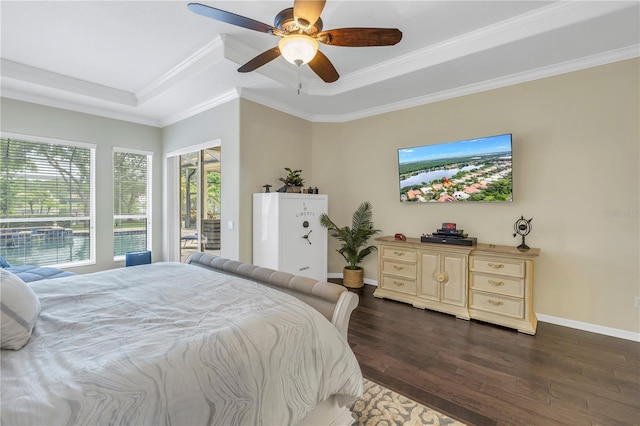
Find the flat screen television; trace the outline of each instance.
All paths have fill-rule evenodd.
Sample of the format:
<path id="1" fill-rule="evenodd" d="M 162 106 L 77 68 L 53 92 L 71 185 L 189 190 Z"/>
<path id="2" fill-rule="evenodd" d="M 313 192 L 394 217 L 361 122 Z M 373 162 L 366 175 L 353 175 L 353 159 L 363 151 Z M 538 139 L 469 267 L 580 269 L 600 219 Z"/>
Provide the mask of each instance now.
<path id="1" fill-rule="evenodd" d="M 493 136 L 399 149 L 398 158 L 400 201 L 409 203 L 416 202 L 511 202 L 513 198 L 512 159 L 512 134 L 502 134 Z"/>

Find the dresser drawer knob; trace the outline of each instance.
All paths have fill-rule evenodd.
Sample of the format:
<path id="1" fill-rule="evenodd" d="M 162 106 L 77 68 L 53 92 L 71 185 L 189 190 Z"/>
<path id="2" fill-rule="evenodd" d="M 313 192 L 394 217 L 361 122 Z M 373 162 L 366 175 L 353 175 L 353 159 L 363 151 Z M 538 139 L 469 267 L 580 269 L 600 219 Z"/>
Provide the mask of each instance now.
<path id="1" fill-rule="evenodd" d="M 399 271 L 404 269 L 404 267 L 402 266 L 397 265 L 393 265 L 393 267 L 394 269 Z"/>
<path id="2" fill-rule="evenodd" d="M 394 251 L 394 254 L 397 256 L 402 256 L 406 253 L 399 251 Z"/>
<path id="3" fill-rule="evenodd" d="M 488 303 L 489 303 L 495 306 L 502 306 L 504 303 L 502 301 L 498 301 L 490 300 L 489 298 Z"/>
<path id="4" fill-rule="evenodd" d="M 504 282 L 500 281 L 489 280 L 488 282 L 492 285 L 497 287 L 500 286 L 504 285 Z"/>
<path id="5" fill-rule="evenodd" d="M 504 268 L 504 264 L 488 263 L 488 266 L 495 269 L 500 269 Z"/>
<path id="6" fill-rule="evenodd" d="M 404 286 L 404 282 L 398 281 L 393 281 L 393 283 L 397 286 Z"/>

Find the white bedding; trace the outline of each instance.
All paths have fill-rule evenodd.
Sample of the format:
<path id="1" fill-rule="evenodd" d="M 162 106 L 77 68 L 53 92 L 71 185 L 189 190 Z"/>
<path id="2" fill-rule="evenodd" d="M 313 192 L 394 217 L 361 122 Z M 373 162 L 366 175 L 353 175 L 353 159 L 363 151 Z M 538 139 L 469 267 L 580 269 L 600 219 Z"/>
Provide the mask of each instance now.
<path id="1" fill-rule="evenodd" d="M 316 311 L 293 297 L 262 285 L 190 265 L 175 263 L 158 263 L 39 282 L 30 284 L 43 306 L 31 339 L 20 351 L 3 350 L 1 362 L 1 425 L 12 425 L 98 424 L 167 425 L 284 425 L 298 423 L 320 402 L 334 394 L 343 395 L 345 405 L 361 396 L 363 383 L 359 366 L 347 343 L 335 327 Z"/>

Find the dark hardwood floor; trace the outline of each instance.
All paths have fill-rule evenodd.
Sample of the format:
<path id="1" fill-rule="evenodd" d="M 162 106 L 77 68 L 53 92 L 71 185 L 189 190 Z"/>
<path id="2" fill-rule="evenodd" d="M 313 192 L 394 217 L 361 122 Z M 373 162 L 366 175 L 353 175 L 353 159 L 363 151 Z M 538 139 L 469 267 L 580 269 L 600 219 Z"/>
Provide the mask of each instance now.
<path id="1" fill-rule="evenodd" d="M 532 336 L 482 322 L 461 320 L 449 315 L 415 308 L 408 304 L 375 298 L 373 294 L 375 286 L 365 285 L 362 289 L 352 290 L 360 296 L 360 304 L 352 315 L 349 331 L 349 340 L 365 377 L 469 425 L 640 425 L 640 343 L 539 322 L 536 336 Z"/>

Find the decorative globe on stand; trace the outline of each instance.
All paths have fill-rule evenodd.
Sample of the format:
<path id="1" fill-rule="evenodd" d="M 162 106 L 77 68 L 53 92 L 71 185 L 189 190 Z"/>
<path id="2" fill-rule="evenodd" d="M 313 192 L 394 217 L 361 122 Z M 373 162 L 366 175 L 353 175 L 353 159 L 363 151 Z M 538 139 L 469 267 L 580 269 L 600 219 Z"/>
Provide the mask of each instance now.
<path id="1" fill-rule="evenodd" d="M 518 246 L 518 250 L 525 251 L 530 249 L 525 243 L 525 237 L 531 232 L 532 228 L 531 222 L 533 218 L 526 220 L 522 215 L 521 218 L 516 221 L 514 225 L 514 231 L 513 237 L 520 235 L 522 238 L 522 243 Z"/>

